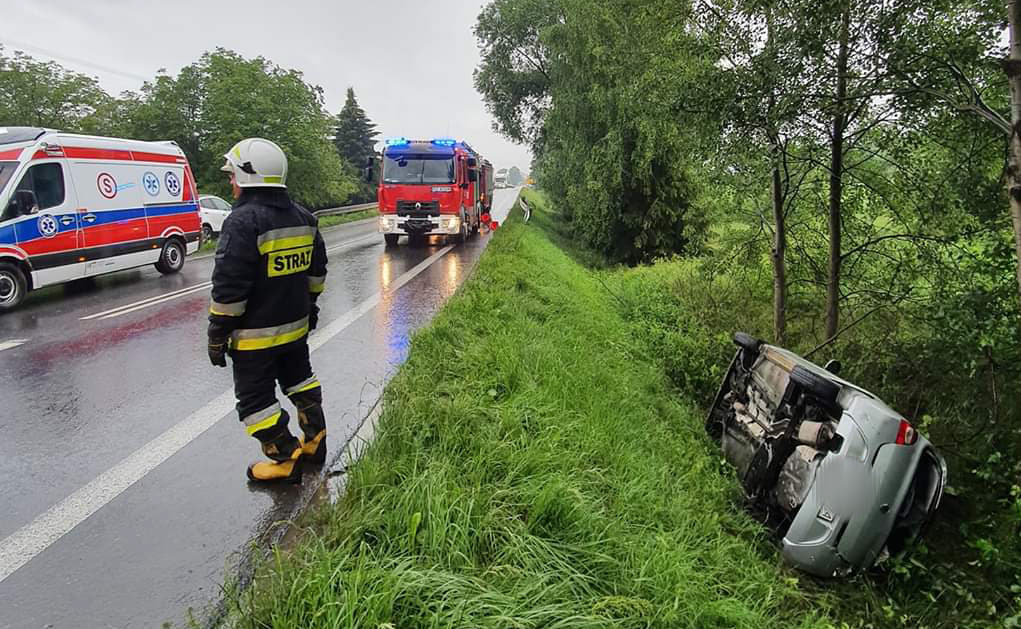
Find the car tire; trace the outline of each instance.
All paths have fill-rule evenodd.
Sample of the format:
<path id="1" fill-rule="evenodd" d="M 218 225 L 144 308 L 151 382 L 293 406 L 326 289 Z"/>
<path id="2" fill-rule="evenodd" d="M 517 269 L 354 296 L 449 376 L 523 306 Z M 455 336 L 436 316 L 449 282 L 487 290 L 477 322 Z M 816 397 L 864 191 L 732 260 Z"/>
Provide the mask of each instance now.
<path id="1" fill-rule="evenodd" d="M 166 240 L 161 251 L 159 259 L 154 265 L 157 270 L 164 275 L 177 273 L 183 268 L 185 259 L 185 248 L 182 242 L 176 238 L 171 238 Z"/>
<path id="2" fill-rule="evenodd" d="M 27 293 L 27 281 L 23 272 L 16 265 L 9 263 L 0 263 L 0 311 L 5 311 L 13 309 L 22 303 Z"/>
<path id="3" fill-rule="evenodd" d="M 759 353 L 762 341 L 744 332 L 736 332 L 733 338 L 733 342 L 741 348 L 755 355 Z"/>
<path id="4" fill-rule="evenodd" d="M 384 234 L 385 243 L 387 247 L 394 247 L 398 245 L 399 238 L 399 234 Z"/>
<path id="5" fill-rule="evenodd" d="M 829 404 L 835 403 L 841 387 L 836 383 L 799 365 L 791 371 L 790 380 L 798 385 L 806 392 L 823 402 Z"/>
<path id="6" fill-rule="evenodd" d="M 202 224 L 202 237 L 203 241 L 211 241 L 215 234 L 210 224 Z"/>

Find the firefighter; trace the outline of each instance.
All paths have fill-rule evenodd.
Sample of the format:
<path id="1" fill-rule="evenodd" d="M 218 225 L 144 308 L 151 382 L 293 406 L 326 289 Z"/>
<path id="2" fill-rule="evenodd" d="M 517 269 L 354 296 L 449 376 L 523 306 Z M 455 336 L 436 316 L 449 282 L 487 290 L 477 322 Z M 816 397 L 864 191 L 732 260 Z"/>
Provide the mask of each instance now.
<path id="1" fill-rule="evenodd" d="M 238 415 L 248 434 L 258 439 L 268 460 L 251 464 L 246 473 L 254 483 L 301 482 L 302 463 L 322 464 L 326 453 L 326 430 L 320 383 L 311 368 L 307 335 L 316 327 L 319 309 L 315 302 L 324 288 L 327 261 L 325 246 L 313 214 L 291 201 L 286 188 L 287 160 L 282 150 L 273 142 L 257 137 L 239 141 L 225 156 L 224 171 L 229 173 L 236 203 L 222 228 L 216 252 L 208 333 L 208 350 L 212 365 L 225 367 L 228 353 L 232 359 Z M 276 382 L 297 409 L 302 438 L 296 438 L 288 428 L 289 416 L 276 399 Z"/>

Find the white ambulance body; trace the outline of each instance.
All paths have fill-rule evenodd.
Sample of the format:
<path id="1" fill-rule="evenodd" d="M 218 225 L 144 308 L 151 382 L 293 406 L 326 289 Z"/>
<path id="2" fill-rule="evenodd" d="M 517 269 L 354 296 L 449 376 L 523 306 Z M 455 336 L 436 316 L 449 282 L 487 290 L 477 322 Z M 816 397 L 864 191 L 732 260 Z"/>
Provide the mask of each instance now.
<path id="1" fill-rule="evenodd" d="M 147 142 L 71 134 L 37 128 L 0 126 L 0 310 L 14 308 L 31 289 L 150 264 L 165 274 L 180 271 L 186 254 L 194 253 L 200 245 L 200 224 L 194 178 L 182 150 L 173 142 Z"/>

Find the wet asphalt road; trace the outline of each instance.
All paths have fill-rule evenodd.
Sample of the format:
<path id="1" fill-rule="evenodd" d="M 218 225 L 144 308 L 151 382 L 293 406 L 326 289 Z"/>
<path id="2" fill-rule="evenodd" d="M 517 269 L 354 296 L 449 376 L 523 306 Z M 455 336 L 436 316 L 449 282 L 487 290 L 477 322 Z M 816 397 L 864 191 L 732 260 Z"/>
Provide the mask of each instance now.
<path id="1" fill-rule="evenodd" d="M 232 409 L 230 370 L 210 367 L 204 346 L 212 258 L 195 258 L 176 276 L 161 277 L 151 266 L 34 293 L 19 310 L 0 316 L 0 497 L 0 628 L 83 627 L 152 627 L 168 621 L 182 627 L 189 609 L 205 618 L 220 599 L 221 588 L 255 541 L 272 536 L 275 522 L 292 517 L 317 483 L 308 474 L 302 487 L 269 490 L 249 488 L 243 474 L 248 463 L 259 458 L 257 441 L 246 436 Z M 410 332 L 425 324 L 469 274 L 489 239 L 486 235 L 449 249 L 439 239 L 424 246 L 385 248 L 373 221 L 348 224 L 325 232 L 330 262 L 319 327 L 311 338 L 313 366 L 324 387 L 331 457 L 340 451 L 377 398 L 387 378 L 406 357 Z M 517 190 L 496 191 L 493 218 L 502 221 L 517 196 Z"/>

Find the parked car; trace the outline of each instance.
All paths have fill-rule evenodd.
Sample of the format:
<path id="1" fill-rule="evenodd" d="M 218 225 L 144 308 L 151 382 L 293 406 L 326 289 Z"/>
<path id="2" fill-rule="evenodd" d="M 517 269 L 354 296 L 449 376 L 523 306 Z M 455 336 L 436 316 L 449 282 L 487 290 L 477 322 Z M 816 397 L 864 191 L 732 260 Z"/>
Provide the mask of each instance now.
<path id="1" fill-rule="evenodd" d="M 746 334 L 737 333 L 733 339 L 739 347 L 707 417 L 706 429 L 721 445 L 726 458 L 735 468 L 750 504 L 765 513 L 782 537 L 783 557 L 791 564 L 817 576 L 842 576 L 871 567 L 878 558 L 903 549 L 908 541 L 918 536 L 939 506 L 947 480 L 947 465 L 932 445 L 908 421 L 873 394 L 839 377 L 840 364 L 832 360 L 823 368 L 783 348 L 766 344 Z"/>
<path id="2" fill-rule="evenodd" d="M 231 205 L 221 198 L 213 195 L 201 195 L 199 198 L 200 214 L 202 226 L 202 234 L 204 242 L 210 240 L 221 231 L 223 223 L 231 210 Z"/>

